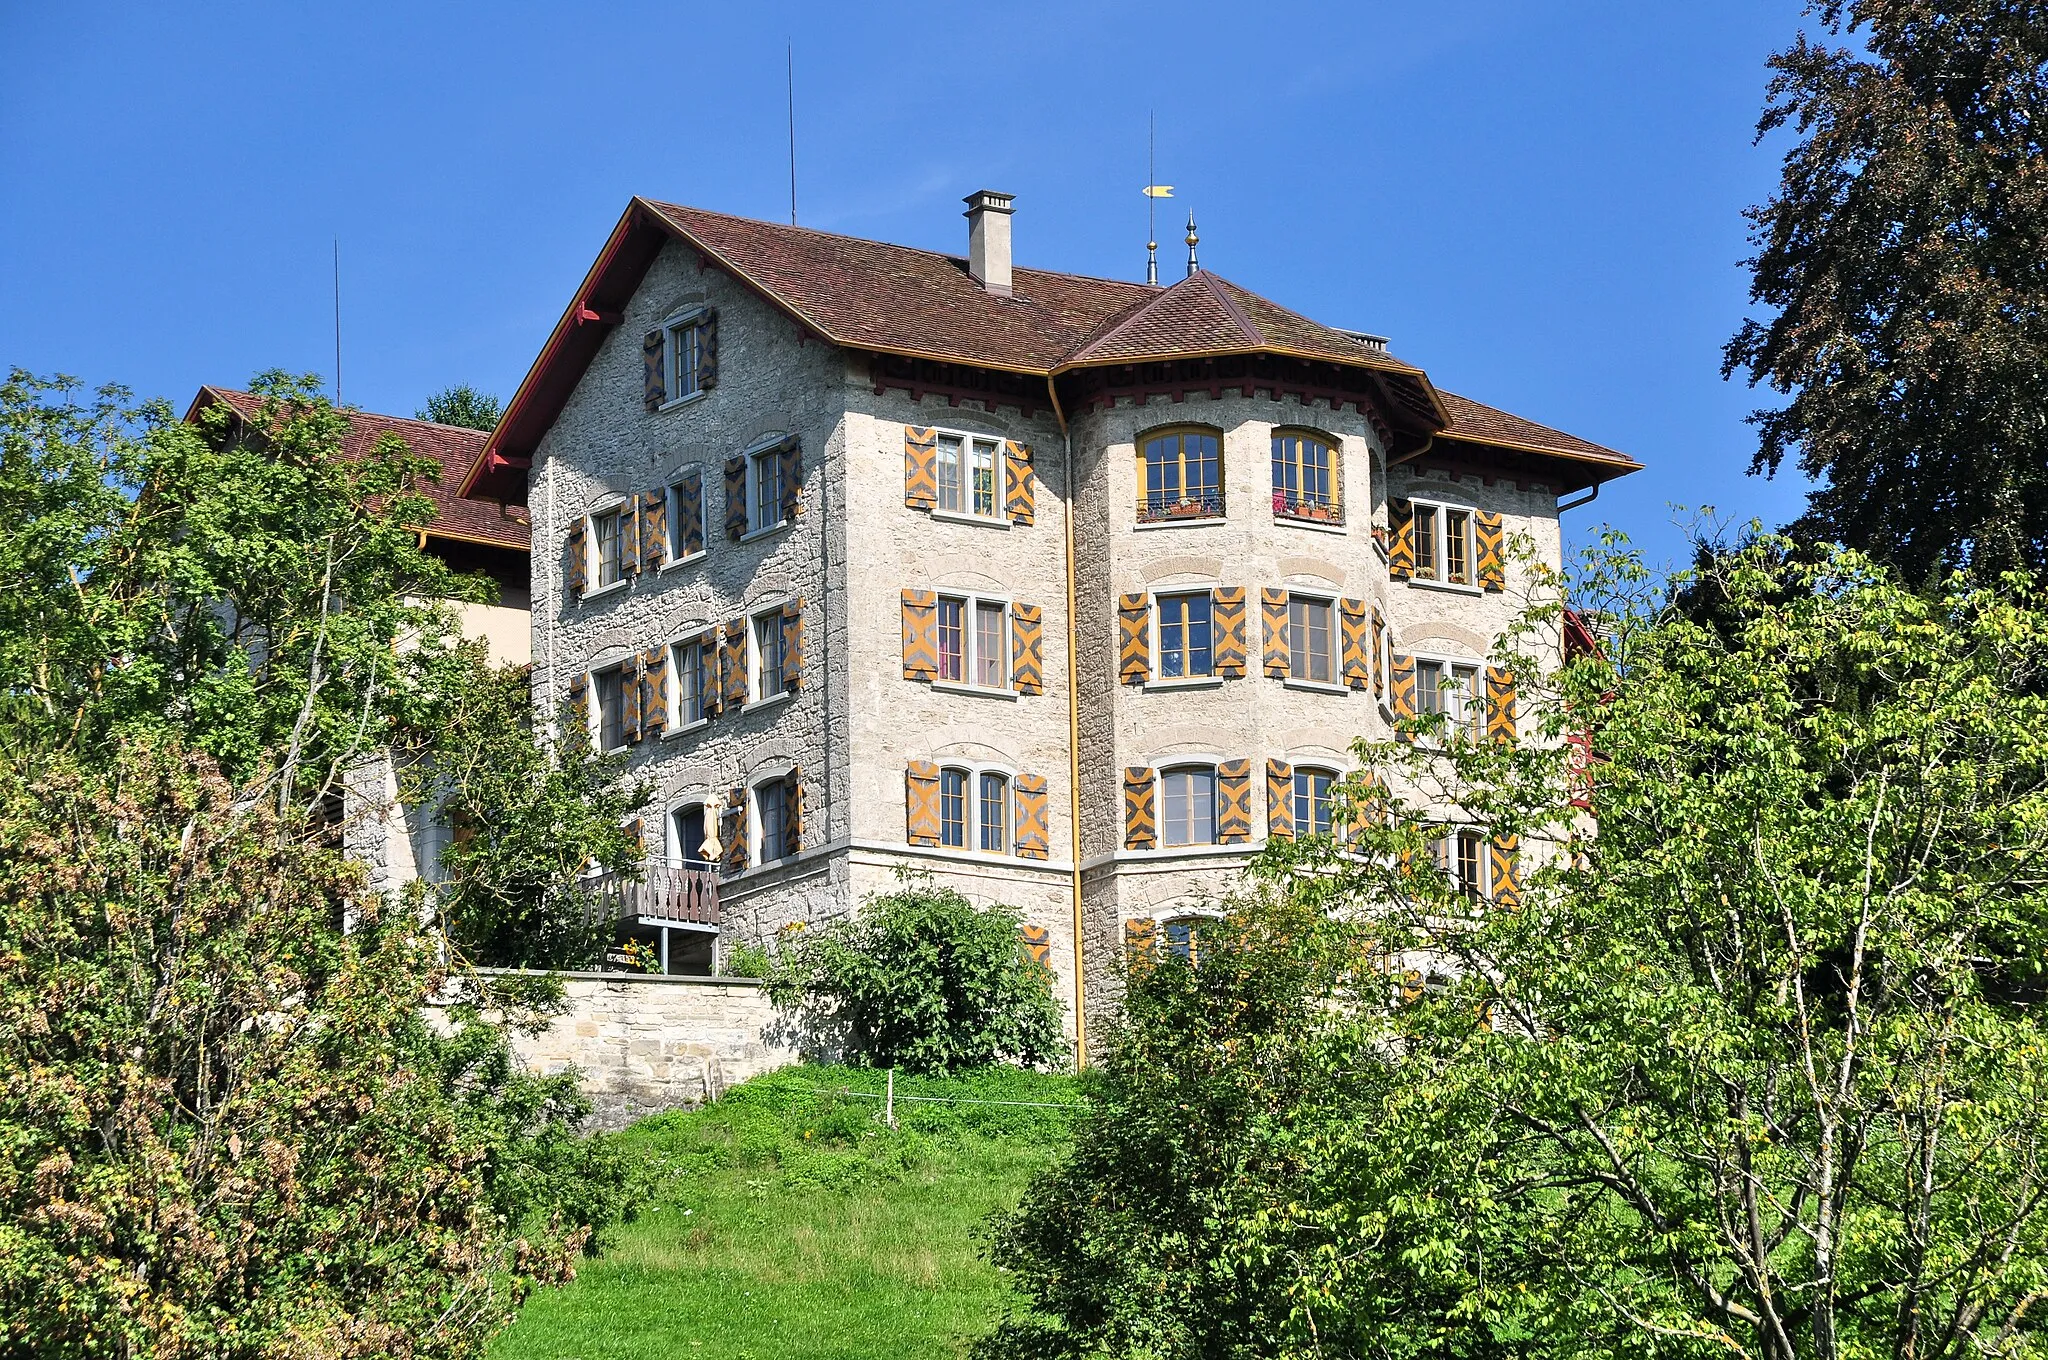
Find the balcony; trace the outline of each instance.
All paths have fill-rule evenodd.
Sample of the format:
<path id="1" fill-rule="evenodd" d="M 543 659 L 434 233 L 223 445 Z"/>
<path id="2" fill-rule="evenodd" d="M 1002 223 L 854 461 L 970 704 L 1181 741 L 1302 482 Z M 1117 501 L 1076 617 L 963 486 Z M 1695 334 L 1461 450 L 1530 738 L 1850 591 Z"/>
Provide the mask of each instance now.
<path id="1" fill-rule="evenodd" d="M 596 875 L 579 885 L 587 895 L 591 921 L 611 924 L 611 943 L 605 948 L 600 966 L 606 971 L 715 974 L 718 970 L 721 917 L 718 868 L 706 862 L 686 861 L 679 864 L 648 864 L 627 872 Z"/>
<path id="2" fill-rule="evenodd" d="M 1224 515 L 1223 497 L 1220 490 L 1190 493 L 1148 493 L 1141 499 L 1137 508 L 1137 518 L 1140 523 L 1159 523 L 1220 518 Z"/>
<path id="3" fill-rule="evenodd" d="M 1337 527 L 1344 523 L 1341 505 L 1331 496 L 1289 491 L 1276 488 L 1272 495 L 1272 509 L 1276 518 Z"/>

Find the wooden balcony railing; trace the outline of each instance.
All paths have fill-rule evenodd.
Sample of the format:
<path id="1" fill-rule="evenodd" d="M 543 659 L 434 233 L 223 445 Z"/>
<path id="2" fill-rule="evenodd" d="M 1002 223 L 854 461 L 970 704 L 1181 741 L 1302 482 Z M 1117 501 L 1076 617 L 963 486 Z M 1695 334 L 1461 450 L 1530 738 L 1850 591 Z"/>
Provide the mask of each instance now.
<path id="1" fill-rule="evenodd" d="M 649 865 L 623 873 L 603 875 L 588 881 L 584 887 L 591 893 L 597 914 L 615 921 L 624 920 L 652 926 L 683 926 L 715 930 L 720 926 L 719 876 L 714 866 L 691 861 L 679 866 Z"/>

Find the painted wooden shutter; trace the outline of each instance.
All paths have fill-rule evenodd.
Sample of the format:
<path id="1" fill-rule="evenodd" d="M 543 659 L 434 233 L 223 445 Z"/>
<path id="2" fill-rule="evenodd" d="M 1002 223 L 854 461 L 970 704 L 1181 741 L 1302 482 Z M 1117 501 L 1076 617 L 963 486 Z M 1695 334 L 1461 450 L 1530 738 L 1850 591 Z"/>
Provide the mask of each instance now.
<path id="1" fill-rule="evenodd" d="M 1416 718 L 1417 688 L 1414 657 L 1397 654 L 1392 658 L 1391 699 L 1390 705 L 1395 721 Z M 1399 733 L 1400 740 L 1411 740 L 1408 733 Z"/>
<path id="2" fill-rule="evenodd" d="M 1016 777 L 1013 788 L 1016 820 L 1014 843 L 1016 853 L 1022 857 L 1044 860 L 1049 858 L 1049 802 L 1047 780 L 1044 776 L 1021 774 Z"/>
<path id="3" fill-rule="evenodd" d="M 1241 678 L 1246 674 L 1247 659 L 1246 592 L 1244 587 L 1217 587 L 1212 592 L 1212 668 L 1217 676 L 1227 678 Z"/>
<path id="4" fill-rule="evenodd" d="M 1005 510 L 1010 522 L 1030 526 L 1034 521 L 1035 498 L 1032 477 L 1032 456 L 1029 447 L 1014 441 L 1005 441 L 1005 453 L 1008 482 Z"/>
<path id="5" fill-rule="evenodd" d="M 1487 729 L 1489 737 L 1496 742 L 1511 743 L 1517 739 L 1516 702 L 1516 687 L 1513 675 L 1505 667 L 1489 666 L 1486 671 Z"/>
<path id="6" fill-rule="evenodd" d="M 703 551 L 705 546 L 702 471 L 693 469 L 676 484 L 677 542 L 680 556 L 686 558 Z"/>
<path id="7" fill-rule="evenodd" d="M 1127 767 L 1124 774 L 1125 849 L 1154 849 L 1157 843 L 1157 827 L 1154 771 L 1148 767 Z"/>
<path id="8" fill-rule="evenodd" d="M 624 740 L 630 744 L 640 742 L 642 734 L 642 679 L 640 657 L 636 652 L 619 666 L 622 713 L 621 729 Z"/>
<path id="9" fill-rule="evenodd" d="M 643 339 L 643 409 L 649 413 L 657 411 L 665 403 L 665 366 L 666 334 L 664 330 L 657 329 L 646 333 Z"/>
<path id="10" fill-rule="evenodd" d="M 1518 858 L 1519 837 L 1512 835 L 1502 835 L 1491 840 L 1489 848 L 1493 901 L 1498 905 L 1512 909 L 1518 908 L 1522 903 Z"/>
<path id="11" fill-rule="evenodd" d="M 936 681 L 938 667 L 936 617 L 937 596 L 933 591 L 904 589 L 901 594 L 904 678 L 922 681 Z"/>
<path id="12" fill-rule="evenodd" d="M 1219 801 L 1217 828 L 1219 841 L 1226 844 L 1239 844 L 1248 841 L 1251 835 L 1251 797 L 1250 762 L 1247 758 L 1219 763 L 1217 770 Z"/>
<path id="13" fill-rule="evenodd" d="M 783 656 L 781 679 L 786 691 L 795 692 L 802 688 L 804 655 L 803 644 L 803 599 L 799 597 L 786 603 L 782 608 L 780 625 Z"/>
<path id="14" fill-rule="evenodd" d="M 1505 587 L 1504 533 L 1501 514 L 1494 512 L 1478 512 L 1474 518 L 1478 575 L 1479 583 L 1488 591 L 1502 591 Z"/>
<path id="15" fill-rule="evenodd" d="M 731 710 L 743 708 L 748 696 L 747 647 L 748 620 L 742 618 L 730 622 L 725 626 L 721 663 L 724 708 Z"/>
<path id="16" fill-rule="evenodd" d="M 588 675 L 577 674 L 570 681 L 565 709 L 563 738 L 569 750 L 579 753 L 589 750 L 591 743 Z"/>
<path id="17" fill-rule="evenodd" d="M 720 361 L 719 317 L 715 308 L 706 311 L 697 323 L 699 339 L 698 387 L 704 391 L 712 390 L 718 385 Z"/>
<path id="18" fill-rule="evenodd" d="M 1291 765 L 1284 761 L 1269 758 L 1266 764 L 1266 787 L 1268 811 L 1268 835 L 1272 838 L 1292 838 L 1294 834 L 1293 805 L 1293 785 Z"/>
<path id="19" fill-rule="evenodd" d="M 645 570 L 657 570 L 667 561 L 668 541 L 667 493 L 664 488 L 646 491 L 641 498 L 640 527 L 641 566 Z"/>
<path id="20" fill-rule="evenodd" d="M 904 502 L 910 508 L 930 510 L 936 506 L 936 430 L 904 426 Z"/>
<path id="21" fill-rule="evenodd" d="M 640 529 L 640 499 L 637 495 L 630 498 L 618 511 L 619 536 L 619 569 L 622 577 L 636 576 L 640 569 L 641 536 Z"/>
<path id="22" fill-rule="evenodd" d="M 1343 680 L 1351 689 L 1364 690 L 1371 686 L 1371 664 L 1369 616 L 1366 604 L 1360 600 L 1344 599 L 1339 602 L 1341 670 Z"/>
<path id="23" fill-rule="evenodd" d="M 1019 929 L 1020 942 L 1025 955 L 1034 962 L 1049 969 L 1051 952 L 1050 934 L 1046 927 L 1035 925 L 1022 925 Z"/>
<path id="24" fill-rule="evenodd" d="M 1037 695 L 1042 693 L 1044 676 L 1042 610 L 1036 605 L 1014 604 L 1011 609 L 1012 651 L 1012 684 L 1020 695 Z"/>
<path id="25" fill-rule="evenodd" d="M 743 785 L 729 790 L 721 817 L 722 862 L 726 873 L 742 872 L 750 863 L 751 853 L 748 808 L 748 791 Z"/>
<path id="26" fill-rule="evenodd" d="M 724 465 L 725 514 L 724 525 L 728 537 L 737 542 L 748 530 L 746 498 L 746 459 L 740 455 L 730 455 Z"/>
<path id="27" fill-rule="evenodd" d="M 781 496 L 780 512 L 783 521 L 795 520 L 801 513 L 804 471 L 800 438 L 792 434 L 784 440 L 778 450 Z"/>
<path id="28" fill-rule="evenodd" d="M 792 770 L 784 781 L 786 832 L 786 851 L 791 854 L 799 852 L 804 844 L 805 798 L 801 767 Z"/>
<path id="29" fill-rule="evenodd" d="M 1148 625 L 1149 601 L 1147 594 L 1122 594 L 1119 598 L 1119 663 L 1121 681 L 1126 684 L 1143 684 L 1149 679 L 1150 665 Z"/>
<path id="30" fill-rule="evenodd" d="M 625 829 L 632 838 L 639 854 L 645 857 L 647 849 L 646 845 L 644 820 L 636 817 L 626 824 Z"/>
<path id="31" fill-rule="evenodd" d="M 641 657 L 644 691 L 642 710 L 642 726 L 645 734 L 657 736 L 666 731 L 668 724 L 668 680 L 667 647 L 661 646 L 646 650 Z"/>
<path id="32" fill-rule="evenodd" d="M 1284 589 L 1268 587 L 1262 589 L 1263 655 L 1264 673 L 1269 677 L 1286 679 L 1290 673 L 1290 659 L 1286 632 L 1289 609 L 1288 592 Z"/>
<path id="33" fill-rule="evenodd" d="M 911 761 L 906 770 L 906 832 L 908 843 L 915 846 L 937 846 L 940 840 L 939 767 L 931 762 Z"/>
<path id="34" fill-rule="evenodd" d="M 1159 929 L 1157 922 L 1141 919 L 1127 919 L 1124 924 L 1125 949 L 1133 965 L 1149 960 L 1156 950 Z"/>
<path id="35" fill-rule="evenodd" d="M 1377 771 L 1368 770 L 1361 773 L 1358 778 L 1359 792 L 1352 821 L 1355 830 L 1368 825 L 1388 825 L 1391 821 L 1391 808 L 1385 785 Z"/>
<path id="36" fill-rule="evenodd" d="M 702 649 L 703 679 L 700 703 L 703 714 L 708 719 L 716 716 L 723 711 L 724 680 L 724 650 L 720 645 L 720 630 L 714 625 L 699 636 L 696 643 Z"/>
<path id="37" fill-rule="evenodd" d="M 1387 692 L 1386 657 L 1385 641 L 1386 627 L 1384 616 L 1378 606 L 1374 605 L 1371 610 L 1371 649 L 1372 685 L 1375 695 L 1384 700 Z"/>
<path id="38" fill-rule="evenodd" d="M 1389 501 L 1391 540 L 1389 552 L 1389 574 L 1393 579 L 1406 580 L 1413 576 L 1415 563 L 1415 551 L 1412 503 L 1404 498 Z"/>
<path id="39" fill-rule="evenodd" d="M 570 585 L 573 591 L 579 597 L 588 591 L 588 519 L 579 519 L 570 531 L 568 544 Z"/>

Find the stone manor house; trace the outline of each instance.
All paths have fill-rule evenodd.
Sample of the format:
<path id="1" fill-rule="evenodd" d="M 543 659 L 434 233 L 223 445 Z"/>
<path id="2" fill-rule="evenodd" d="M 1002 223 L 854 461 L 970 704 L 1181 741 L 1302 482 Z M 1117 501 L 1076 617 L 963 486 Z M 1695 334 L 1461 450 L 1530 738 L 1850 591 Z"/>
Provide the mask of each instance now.
<path id="1" fill-rule="evenodd" d="M 1514 724 L 1513 685 L 1487 652 L 1519 602 L 1514 536 L 1559 559 L 1559 505 L 1639 466 L 1627 456 L 1440 389 L 1378 337 L 1323 326 L 1197 266 L 1169 287 L 1020 268 L 1012 262 L 1013 199 L 987 191 L 969 197 L 964 258 L 638 199 L 630 202 L 484 447 L 462 460 L 461 495 L 530 517 L 533 693 L 563 739 L 623 752 L 657 794 L 644 825 L 649 865 L 618 891 L 628 920 L 659 931 L 667 967 L 705 971 L 719 940 L 758 940 L 788 924 L 838 916 L 909 868 L 1019 910 L 1079 1024 L 1113 994 L 1116 959 L 1132 941 L 1187 948 L 1188 928 L 1268 837 L 1329 826 L 1329 791 L 1356 736 L 1386 736 L 1397 713 L 1432 709 L 1478 724 Z M 1443 862 L 1477 892 L 1513 897 L 1516 849 L 1447 827 Z"/>

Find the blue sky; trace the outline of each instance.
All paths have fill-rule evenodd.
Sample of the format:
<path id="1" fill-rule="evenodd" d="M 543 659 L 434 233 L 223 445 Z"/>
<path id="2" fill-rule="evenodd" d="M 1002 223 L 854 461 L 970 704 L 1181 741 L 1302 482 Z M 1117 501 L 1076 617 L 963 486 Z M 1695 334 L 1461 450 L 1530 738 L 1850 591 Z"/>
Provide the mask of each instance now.
<path id="1" fill-rule="evenodd" d="M 1769 55 L 1800 26 L 1798 0 L 1719 0 L 1713 5 L 1459 0 L 1419 7 L 1380 3 L 702 4 L 65 5 L 0 1 L 0 364 L 120 383 L 182 404 L 202 382 L 241 384 L 262 367 L 332 372 L 332 241 L 341 238 L 344 399 L 405 415 L 441 386 L 466 381 L 508 397 L 632 193 L 749 215 L 787 218 L 784 40 L 796 47 L 799 220 L 808 226 L 953 251 L 965 249 L 961 197 L 982 186 L 1017 193 L 1016 258 L 1031 266 L 1142 278 L 1146 116 L 1157 112 L 1159 179 L 1178 187 L 1169 211 L 1198 213 L 1204 266 L 1327 323 L 1380 332 L 1443 386 L 1629 452 L 1649 466 L 1567 518 L 1575 538 L 1611 521 L 1661 560 L 1684 555 L 1671 504 L 1782 523 L 1800 507 L 1802 484 L 1746 477 L 1755 393 L 1718 377 L 1718 349 L 1746 311 L 1744 208 L 1771 192 L 1782 147 L 1750 145 Z M 1162 218 L 1163 278 L 1179 276 L 1178 218 Z"/>

